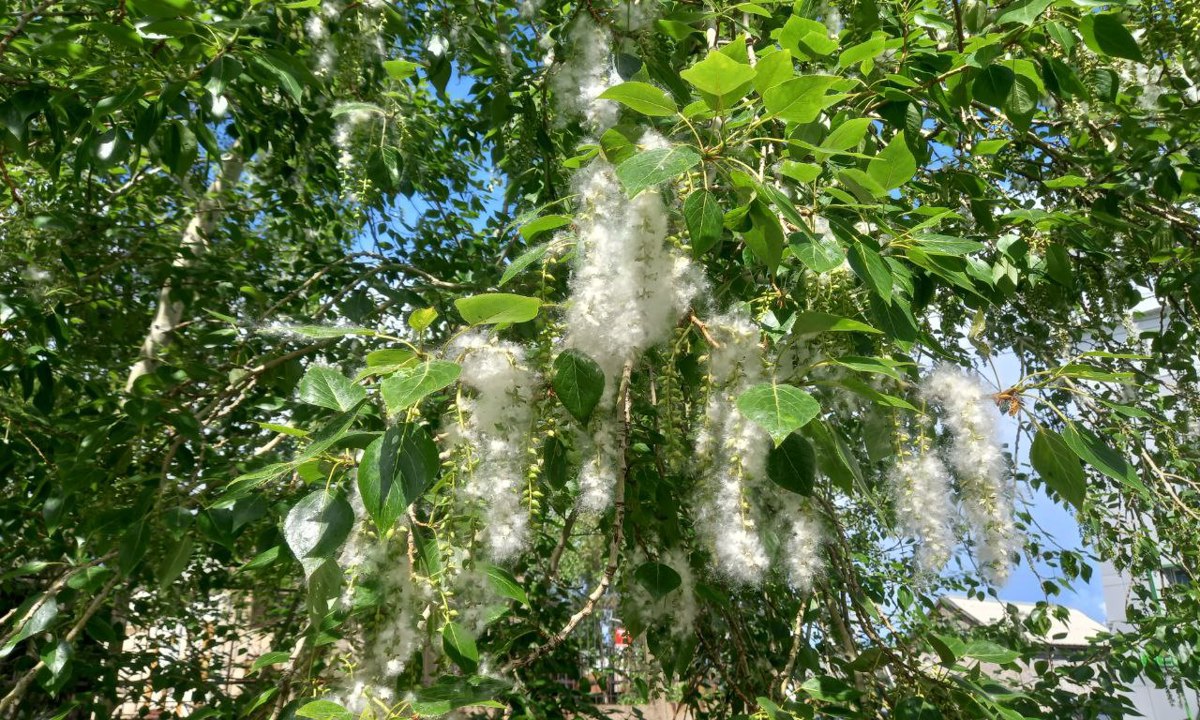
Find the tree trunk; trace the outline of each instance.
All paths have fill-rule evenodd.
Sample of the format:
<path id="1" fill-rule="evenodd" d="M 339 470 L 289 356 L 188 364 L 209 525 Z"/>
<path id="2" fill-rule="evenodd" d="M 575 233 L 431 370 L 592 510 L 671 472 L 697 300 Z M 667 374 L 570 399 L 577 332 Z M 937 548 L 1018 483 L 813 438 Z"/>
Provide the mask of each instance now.
<path id="1" fill-rule="evenodd" d="M 199 202 L 195 214 L 189 222 L 182 236 L 177 254 L 173 264 L 173 268 L 186 268 L 198 257 L 204 254 L 209 246 L 209 237 L 221 215 L 220 197 L 238 182 L 242 173 L 244 161 L 236 144 L 229 153 L 224 156 L 221 168 L 205 195 Z M 183 302 L 172 298 L 173 287 L 169 278 L 160 289 L 155 314 L 141 348 L 139 360 L 131 367 L 124 390 L 129 393 L 139 378 L 152 372 L 157 365 L 157 354 L 170 342 L 170 334 L 181 321 L 185 309 Z"/>

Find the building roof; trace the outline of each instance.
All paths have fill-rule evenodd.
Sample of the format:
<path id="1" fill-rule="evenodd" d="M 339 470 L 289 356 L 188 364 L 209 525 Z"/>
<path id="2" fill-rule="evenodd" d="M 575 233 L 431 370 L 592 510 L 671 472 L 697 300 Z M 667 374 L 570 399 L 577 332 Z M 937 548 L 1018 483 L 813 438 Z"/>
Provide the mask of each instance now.
<path id="1" fill-rule="evenodd" d="M 1065 622 L 1049 613 L 1050 628 L 1045 637 L 1032 638 L 1056 647 L 1086 647 L 1095 636 L 1109 631 L 1104 625 L 1092 619 L 1078 609 L 1062 606 L 1067 610 L 1068 616 Z M 941 604 L 956 615 L 975 626 L 990 625 L 1007 618 L 1007 606 L 1014 606 L 1021 617 L 1028 617 L 1036 608 L 1036 604 L 995 601 L 985 601 L 956 597 L 944 596 L 939 599 Z"/>

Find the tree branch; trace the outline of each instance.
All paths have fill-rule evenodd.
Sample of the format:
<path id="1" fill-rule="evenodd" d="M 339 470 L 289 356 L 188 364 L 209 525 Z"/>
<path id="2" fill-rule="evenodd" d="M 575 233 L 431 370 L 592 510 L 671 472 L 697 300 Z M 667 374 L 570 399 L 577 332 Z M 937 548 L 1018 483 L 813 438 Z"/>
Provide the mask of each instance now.
<path id="1" fill-rule="evenodd" d="M 629 390 L 633 361 L 627 361 L 623 370 L 618 402 L 621 408 L 623 428 L 618 457 L 619 464 L 614 495 L 614 513 L 612 534 L 609 546 L 608 562 L 600 581 L 589 595 L 582 608 L 572 616 L 560 630 L 526 656 L 509 664 L 505 670 L 515 670 L 529 665 L 548 654 L 564 642 L 580 623 L 591 614 L 611 583 L 619 566 L 620 550 L 623 538 L 623 526 L 625 510 L 625 490 L 628 467 L 626 456 L 631 420 L 631 401 Z"/>
<path id="2" fill-rule="evenodd" d="M 224 159 L 218 175 L 213 181 L 205 197 L 200 200 L 195 214 L 184 231 L 172 268 L 187 268 L 195 258 L 207 250 L 210 236 L 220 215 L 219 199 L 222 194 L 239 181 L 244 165 L 239 146 L 235 145 Z M 130 392 L 139 378 L 152 372 L 157 365 L 157 356 L 160 350 L 168 344 L 171 332 L 178 326 L 185 308 L 182 302 L 172 299 L 173 284 L 168 279 L 159 290 L 156 312 L 141 348 L 140 357 L 131 368 L 125 386 L 125 392 Z"/>

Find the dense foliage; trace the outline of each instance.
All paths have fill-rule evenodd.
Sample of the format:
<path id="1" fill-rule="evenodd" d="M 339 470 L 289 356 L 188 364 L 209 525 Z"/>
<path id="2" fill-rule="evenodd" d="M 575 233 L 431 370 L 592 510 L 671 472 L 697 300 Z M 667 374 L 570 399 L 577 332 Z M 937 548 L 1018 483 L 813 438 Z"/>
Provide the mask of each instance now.
<path id="1" fill-rule="evenodd" d="M 1117 717 L 1130 710 L 1120 691 L 1140 676 L 1170 689 L 1197 688 L 1200 637 L 1197 334 L 1200 165 L 1200 17 L 1191 3 L 1022 0 L 993 6 L 979 0 L 432 2 L 313 0 L 13 0 L 0 19 L 0 420 L 0 717 L 83 717 L 177 709 L 193 717 L 411 717 L 473 707 L 533 718 L 591 712 L 591 687 L 615 671 L 597 652 L 621 626 L 625 703 L 668 697 L 707 717 Z M 1054 605 L 968 636 L 937 610 L 944 593 L 988 597 L 1018 562 L 1038 568 L 1048 600 L 1093 573 L 1099 557 L 1137 579 L 1169 567 L 1193 582 L 1137 585 L 1131 628 L 1049 663 L 1043 646 Z M 1093 555 L 1061 548 L 1035 524 L 1029 504 L 1043 495 L 1072 509 Z M 1020 381 L 989 386 L 997 357 L 1016 358 Z M 999 445 L 1000 411 L 1020 425 L 1017 445 Z M 1133 308 L 1159 308 L 1152 330 Z"/>

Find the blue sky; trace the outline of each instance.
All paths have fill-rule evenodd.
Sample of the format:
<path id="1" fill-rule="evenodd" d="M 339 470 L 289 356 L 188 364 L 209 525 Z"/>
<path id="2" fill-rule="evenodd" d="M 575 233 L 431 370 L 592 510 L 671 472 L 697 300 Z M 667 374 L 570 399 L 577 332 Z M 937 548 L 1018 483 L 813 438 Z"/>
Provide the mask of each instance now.
<path id="1" fill-rule="evenodd" d="M 1041 529 L 1050 534 L 1060 547 L 1085 552 L 1080 536 L 1079 526 L 1072 512 L 1059 503 L 1053 501 L 1041 490 L 1020 482 L 1017 493 L 1029 501 L 1028 509 Z M 1048 599 L 1054 603 L 1077 608 L 1101 623 L 1106 620 L 1099 563 L 1095 563 L 1090 581 L 1086 584 L 1077 579 L 1073 592 L 1060 594 Z M 1039 580 L 1032 569 L 1024 561 L 1015 569 L 1007 585 L 998 591 L 1000 599 L 1021 602 L 1034 602 L 1046 599 Z M 993 367 L 999 383 L 997 390 L 1010 387 L 1022 378 L 1019 363 L 1012 353 L 1004 353 L 993 358 Z M 1014 449 L 1018 426 L 1016 419 L 1003 415 L 1000 426 L 1000 437 L 1010 451 Z M 1016 460 L 1027 470 L 1029 439 L 1023 437 Z M 1058 576 L 1055 569 L 1043 569 L 1043 575 L 1049 577 Z M 991 383 L 996 383 L 997 379 L 989 375 L 985 378 Z"/>

